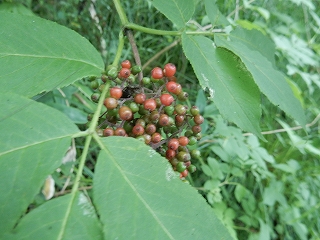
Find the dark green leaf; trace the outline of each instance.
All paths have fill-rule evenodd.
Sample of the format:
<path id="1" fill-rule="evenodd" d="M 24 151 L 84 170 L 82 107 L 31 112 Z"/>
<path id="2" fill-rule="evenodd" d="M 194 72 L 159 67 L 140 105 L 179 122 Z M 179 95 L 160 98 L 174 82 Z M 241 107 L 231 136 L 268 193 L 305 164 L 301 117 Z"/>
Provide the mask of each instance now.
<path id="1" fill-rule="evenodd" d="M 0 125 L 1 139 L 5 140 L 0 142 L 0 175 L 2 179 L 0 182 L 0 216 L 7 216 L 0 218 L 0 235 L 11 229 L 28 206 L 40 189 L 48 175 L 52 173 L 61 163 L 63 157 L 71 143 L 71 135 L 79 131 L 75 125 L 62 113 L 43 104 L 32 101 L 11 93 L 0 93 L 0 101 L 3 102 L 0 113 Z"/>
<path id="2" fill-rule="evenodd" d="M 103 224 L 105 239 L 144 239 L 148 238 L 157 239 L 232 239 L 226 229 L 215 216 L 211 208 L 206 203 L 203 197 L 187 184 L 183 183 L 173 171 L 167 160 L 143 143 L 131 138 L 111 137 L 102 139 L 103 147 L 99 155 L 95 171 L 93 190 L 94 203 L 97 209 Z"/>
<path id="3" fill-rule="evenodd" d="M 166 0 L 165 2 L 162 0 L 153 0 L 153 5 L 161 12 L 171 21 L 175 24 L 177 25 L 178 29 L 183 28 L 188 21 L 189 21 L 193 14 L 195 9 L 194 2 L 193 0 Z"/>
<path id="4" fill-rule="evenodd" d="M 36 17 L 7 13 L 0 13 L 0 20 L 0 87 L 2 91 L 10 91 L 30 97 L 35 95 L 43 91 L 47 91 L 55 88 L 65 86 L 83 77 L 90 75 L 100 75 L 104 68 L 104 64 L 100 55 L 88 41 L 75 32 L 67 28 L 46 20 Z"/>
<path id="5" fill-rule="evenodd" d="M 244 130 L 252 132 L 261 137 L 259 125 L 258 125 L 261 113 L 260 104 L 260 93 L 252 78 L 239 58 L 231 52 L 224 49 L 214 47 L 213 43 L 210 39 L 201 36 L 193 37 L 184 34 L 182 38 L 183 49 L 187 57 L 191 63 L 203 89 L 207 88 L 212 98 L 220 112 L 226 119 L 235 123 Z"/>
<path id="6" fill-rule="evenodd" d="M 269 39 L 263 40 L 256 31 L 248 31 L 244 32 L 238 31 L 235 33 L 230 35 L 228 40 L 222 36 L 215 36 L 215 42 L 218 46 L 226 48 L 238 55 L 246 67 L 252 75 L 254 80 L 260 89 L 274 105 L 279 106 L 279 108 L 298 121 L 301 125 L 305 125 L 306 122 L 304 113 L 300 103 L 294 96 L 293 93 L 285 79 L 282 73 L 274 69 L 270 60 L 270 55 L 267 59 L 267 52 L 260 50 L 264 48 L 264 43 L 268 47 Z M 252 44 L 260 41 L 260 45 Z M 252 38 L 255 39 L 253 42 Z"/>

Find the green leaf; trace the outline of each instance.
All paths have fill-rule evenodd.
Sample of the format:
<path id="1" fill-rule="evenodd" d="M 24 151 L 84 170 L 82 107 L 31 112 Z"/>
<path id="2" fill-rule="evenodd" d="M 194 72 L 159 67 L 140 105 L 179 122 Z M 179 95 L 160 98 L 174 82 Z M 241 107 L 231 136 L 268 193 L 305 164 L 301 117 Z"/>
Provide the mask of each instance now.
<path id="1" fill-rule="evenodd" d="M 30 97 L 44 91 L 52 90 L 54 88 L 65 86 L 83 77 L 91 75 L 100 75 L 104 68 L 104 64 L 100 55 L 88 41 L 75 32 L 67 28 L 46 20 L 36 17 L 7 13 L 0 13 L 0 23 L 0 89 L 3 91 L 10 91 Z"/>
<path id="2" fill-rule="evenodd" d="M 81 193 L 77 193 L 74 197 L 70 194 L 51 200 L 45 203 L 32 211 L 22 218 L 18 225 L 7 239 L 44 239 L 48 240 L 63 239 L 103 239 L 99 222 L 94 208 L 85 195 Z"/>
<path id="3" fill-rule="evenodd" d="M 183 34 L 182 39 L 183 49 L 187 57 L 191 63 L 196 74 L 203 89 L 208 88 L 210 95 L 220 112 L 226 119 L 235 123 L 244 130 L 252 132 L 261 137 L 259 125 L 258 125 L 261 113 L 260 104 L 260 94 L 258 89 L 251 76 L 237 56 L 231 52 L 221 48 L 215 48 L 212 41 L 206 37 L 200 36 L 193 37 Z"/>
<path id="4" fill-rule="evenodd" d="M 19 218 L 39 191 L 47 176 L 57 169 L 61 163 L 63 157 L 71 143 L 71 135 L 79 131 L 75 125 L 62 113 L 43 104 L 22 97 L 11 93 L 0 93 L 0 100 L 3 104 L 0 113 L 0 126 L 1 138 L 6 140 L 0 142 L 0 174 L 1 178 L 0 185 L 0 235 L 7 231 L 11 230 Z"/>
<path id="5" fill-rule="evenodd" d="M 194 0 L 166 0 L 165 2 L 162 0 L 153 0 L 153 5 L 161 12 L 171 21 L 176 25 L 178 29 L 185 27 L 185 24 L 189 21 L 193 14 L 195 10 L 195 7 Z"/>
<path id="6" fill-rule="evenodd" d="M 111 137 L 102 139 L 103 144 L 95 170 L 93 189 L 93 200 L 103 225 L 105 239 L 143 239 L 147 238 L 158 239 L 182 239 L 186 238 L 199 239 L 232 239 L 226 229 L 216 217 L 214 213 L 201 195 L 196 192 L 190 185 L 183 183 L 172 169 L 167 160 L 161 156 L 148 146 L 132 138 Z"/>
<path id="7" fill-rule="evenodd" d="M 79 124 L 84 124 L 88 122 L 86 113 L 82 111 L 77 108 L 72 107 L 57 103 L 52 103 L 48 105 L 62 112 L 71 119 L 74 123 Z"/>
<path id="8" fill-rule="evenodd" d="M 216 4 L 216 0 L 206 0 L 204 1 L 205 5 L 206 12 L 213 26 L 220 25 L 228 25 L 229 23 L 227 19 L 223 16 Z"/>
<path id="9" fill-rule="evenodd" d="M 237 31 L 229 35 L 229 40 L 222 36 L 216 36 L 215 39 L 217 46 L 226 48 L 238 55 L 248 70 L 252 75 L 254 80 L 260 89 L 272 103 L 297 120 L 301 125 L 305 125 L 306 122 L 304 113 L 300 103 L 294 96 L 293 93 L 285 79 L 282 73 L 273 68 L 271 61 L 269 61 L 270 57 L 267 58 L 266 52 L 258 49 L 263 49 L 264 43 L 268 45 L 268 40 L 264 41 L 261 39 L 257 42 L 261 42 L 260 45 L 254 44 L 252 47 L 252 39 L 258 32 L 244 31 L 246 32 Z"/>

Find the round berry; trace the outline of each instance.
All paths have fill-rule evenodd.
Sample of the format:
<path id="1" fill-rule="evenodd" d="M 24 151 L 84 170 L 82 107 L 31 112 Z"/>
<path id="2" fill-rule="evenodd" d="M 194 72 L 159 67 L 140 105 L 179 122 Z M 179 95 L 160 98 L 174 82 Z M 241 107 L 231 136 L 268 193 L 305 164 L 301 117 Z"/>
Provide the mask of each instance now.
<path id="1" fill-rule="evenodd" d="M 170 149 L 169 148 L 166 152 L 166 158 L 169 160 L 173 159 L 175 157 L 176 153 L 174 150 Z"/>
<path id="2" fill-rule="evenodd" d="M 134 100 L 137 104 L 143 104 L 144 103 L 146 99 L 146 95 L 143 93 L 139 93 L 135 95 Z"/>
<path id="3" fill-rule="evenodd" d="M 179 146 L 179 140 L 177 138 L 173 138 L 169 140 L 168 144 L 168 148 L 172 150 L 177 150 Z"/>
<path id="4" fill-rule="evenodd" d="M 163 72 L 161 68 L 160 67 L 156 67 L 152 69 L 151 73 L 151 77 L 154 79 L 159 79 L 163 78 Z"/>
<path id="5" fill-rule="evenodd" d="M 176 72 L 176 67 L 175 65 L 171 63 L 167 63 L 164 67 L 164 68 L 163 72 L 166 77 L 172 77 Z"/>
<path id="6" fill-rule="evenodd" d="M 196 171 L 196 166 L 195 166 L 191 164 L 191 165 L 187 167 L 188 172 L 193 173 Z"/>
<path id="7" fill-rule="evenodd" d="M 126 68 L 121 68 L 119 74 L 120 77 L 123 78 L 128 78 L 129 77 L 131 73 L 130 69 Z"/>
<path id="8" fill-rule="evenodd" d="M 179 141 L 180 146 L 184 146 L 188 145 L 189 141 L 190 140 L 186 137 L 184 136 L 180 136 L 182 137 L 179 137 L 178 141 Z"/>
<path id="9" fill-rule="evenodd" d="M 155 125 L 150 123 L 145 127 L 145 132 L 150 135 L 151 135 L 156 132 L 157 129 Z"/>
<path id="10" fill-rule="evenodd" d="M 171 105 L 174 100 L 173 96 L 169 94 L 165 93 L 160 96 L 160 100 L 163 105 L 167 106 Z"/>
<path id="11" fill-rule="evenodd" d="M 191 157 L 189 153 L 184 151 L 180 151 L 177 155 L 177 159 L 180 161 L 184 161 L 184 162 L 192 160 L 191 159 Z"/>
<path id="12" fill-rule="evenodd" d="M 199 125 L 194 125 L 192 128 L 192 132 L 195 134 L 202 132 L 201 131 L 201 126 Z"/>
<path id="13" fill-rule="evenodd" d="M 101 78 L 102 82 L 106 83 L 108 79 L 106 75 L 102 75 Z"/>
<path id="14" fill-rule="evenodd" d="M 169 81 L 168 83 L 167 81 L 166 87 L 167 91 L 176 95 L 180 94 L 182 92 L 182 88 L 180 84 L 173 81 Z"/>
<path id="15" fill-rule="evenodd" d="M 158 123 L 162 126 L 168 126 L 170 124 L 170 120 L 168 115 L 164 114 L 161 114 L 159 118 L 159 119 Z"/>
<path id="16" fill-rule="evenodd" d="M 105 105 L 107 109 L 113 109 L 117 107 L 118 103 L 118 101 L 114 98 L 106 98 L 104 101 L 104 105 Z"/>
<path id="17" fill-rule="evenodd" d="M 99 87 L 99 82 L 97 80 L 93 80 L 95 81 L 90 82 L 90 87 L 95 90 L 96 89 Z"/>
<path id="18" fill-rule="evenodd" d="M 178 164 L 177 162 L 176 169 L 177 171 L 181 173 L 182 172 L 187 169 L 186 168 L 186 167 L 183 162 L 179 162 Z"/>
<path id="19" fill-rule="evenodd" d="M 127 120 L 131 120 L 133 116 L 132 110 L 130 108 L 126 106 L 122 106 L 122 108 L 121 106 L 118 112 L 120 119 L 127 121 Z"/>
<path id="20" fill-rule="evenodd" d="M 164 109 L 165 113 L 169 115 L 173 115 L 174 113 L 174 106 L 171 105 L 169 106 L 164 107 Z"/>
<path id="21" fill-rule="evenodd" d="M 180 92 L 178 95 L 178 99 L 181 101 L 186 101 L 188 98 L 188 93 L 184 92 Z"/>
<path id="22" fill-rule="evenodd" d="M 197 142 L 197 138 L 194 136 L 190 136 L 189 139 L 189 143 L 187 144 L 191 146 L 196 144 Z"/>
<path id="23" fill-rule="evenodd" d="M 125 60 L 121 62 L 122 69 L 123 68 L 125 68 L 130 69 L 131 67 L 131 62 L 129 60 Z"/>
<path id="24" fill-rule="evenodd" d="M 192 158 L 198 159 L 199 157 L 200 159 L 201 154 L 199 150 L 197 149 L 193 149 L 190 153 Z"/>
<path id="25" fill-rule="evenodd" d="M 156 109 L 157 105 L 156 101 L 153 99 L 149 99 L 145 100 L 144 104 L 144 108 L 147 110 L 152 111 Z"/>
<path id="26" fill-rule="evenodd" d="M 105 128 L 103 131 L 103 136 L 107 137 L 108 136 L 113 136 L 114 134 L 114 130 L 111 128 Z"/>
<path id="27" fill-rule="evenodd" d="M 156 123 L 157 122 L 158 122 L 160 115 L 158 111 L 157 110 L 153 110 L 155 111 L 152 111 L 149 117 L 150 122 Z"/>
<path id="28" fill-rule="evenodd" d="M 155 143 L 159 143 L 161 140 L 161 134 L 157 132 L 156 132 L 152 134 L 151 138 L 151 142 Z"/>
<path id="29" fill-rule="evenodd" d="M 143 77 L 142 82 L 144 86 L 145 86 L 150 84 L 151 80 L 149 77 Z"/>
<path id="30" fill-rule="evenodd" d="M 183 105 L 179 104 L 175 106 L 175 110 L 178 115 L 185 115 L 187 110 L 187 108 Z"/>
<path id="31" fill-rule="evenodd" d="M 192 106 L 190 110 L 190 113 L 194 116 L 201 114 L 200 113 L 200 111 L 198 107 L 196 106 Z"/>
<path id="32" fill-rule="evenodd" d="M 138 73 L 140 73 L 142 71 L 141 66 L 137 65 L 136 65 L 132 67 L 131 70 L 132 74 L 135 75 Z"/>
<path id="33" fill-rule="evenodd" d="M 112 87 L 114 88 L 110 88 L 110 96 L 116 99 L 120 99 L 122 95 L 122 89 L 119 87 Z"/>
<path id="34" fill-rule="evenodd" d="M 135 113 L 139 111 L 139 107 L 137 103 L 133 102 L 132 101 L 129 105 L 129 108 L 133 111 L 131 112 Z"/>
<path id="35" fill-rule="evenodd" d="M 188 176 L 188 170 L 186 169 L 180 173 L 180 178 L 184 178 Z"/>
<path id="36" fill-rule="evenodd" d="M 198 115 L 194 116 L 194 119 L 193 119 L 195 123 L 195 124 L 199 125 L 203 123 L 204 121 L 203 115 L 202 117 L 199 113 Z"/>
<path id="37" fill-rule="evenodd" d="M 114 131 L 114 135 L 117 136 L 126 136 L 126 130 L 125 132 L 124 128 L 118 128 Z"/>
<path id="38" fill-rule="evenodd" d="M 107 72 L 107 76 L 111 79 L 115 79 L 118 75 L 118 72 L 116 67 L 112 66 Z"/>
<path id="39" fill-rule="evenodd" d="M 133 127 L 132 132 L 133 134 L 137 136 L 143 135 L 144 133 L 144 127 L 142 125 L 138 124 L 137 124 Z"/>
<path id="40" fill-rule="evenodd" d="M 96 103 L 99 101 L 100 95 L 99 93 L 93 93 L 91 96 L 91 100 Z"/>

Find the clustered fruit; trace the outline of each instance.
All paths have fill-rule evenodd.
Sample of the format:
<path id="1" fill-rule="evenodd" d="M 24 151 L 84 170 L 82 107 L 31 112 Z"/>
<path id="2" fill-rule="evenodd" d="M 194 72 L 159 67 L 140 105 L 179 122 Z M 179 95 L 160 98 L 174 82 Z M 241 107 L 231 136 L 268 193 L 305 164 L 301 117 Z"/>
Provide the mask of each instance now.
<path id="1" fill-rule="evenodd" d="M 189 147 L 196 144 L 201 137 L 201 125 L 204 120 L 197 106 L 188 107 L 185 103 L 188 98 L 188 94 L 184 92 L 175 75 L 176 71 L 176 66 L 171 63 L 167 63 L 164 68 L 156 67 L 152 69 L 150 77 L 144 77 L 138 80 L 138 75 L 141 71 L 141 67 L 136 65 L 132 66 L 130 60 L 124 60 L 119 68 L 112 65 L 106 68 L 106 73 L 101 76 L 101 80 L 94 78 L 89 78 L 91 88 L 98 90 L 91 97 L 92 101 L 98 102 L 102 91 L 107 81 L 110 81 L 110 88 L 104 103 L 106 110 L 100 117 L 97 131 L 99 135 L 104 137 L 115 136 L 132 137 L 141 140 L 168 159 L 174 170 L 180 174 L 180 178 L 184 179 L 189 173 L 193 173 L 197 168 L 190 161 L 200 157 L 200 151 L 196 149 L 190 150 Z M 88 115 L 88 121 L 92 119 L 92 115 Z"/>

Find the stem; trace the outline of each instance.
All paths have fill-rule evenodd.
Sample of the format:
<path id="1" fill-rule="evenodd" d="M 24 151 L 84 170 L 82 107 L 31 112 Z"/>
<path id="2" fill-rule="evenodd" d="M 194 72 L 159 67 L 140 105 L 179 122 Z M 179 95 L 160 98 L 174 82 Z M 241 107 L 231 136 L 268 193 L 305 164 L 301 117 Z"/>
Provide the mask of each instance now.
<path id="1" fill-rule="evenodd" d="M 127 29 L 126 32 L 126 34 L 129 40 L 132 50 L 135 59 L 136 65 L 137 65 L 141 67 L 141 61 L 138 49 L 136 44 L 134 38 L 132 31 L 132 30 Z M 138 77 L 140 85 L 142 86 L 142 81 L 143 75 L 142 71 L 138 73 Z"/>
<path id="2" fill-rule="evenodd" d="M 123 31 L 120 31 L 119 35 L 119 39 L 118 43 L 119 42 L 117 50 L 116 55 L 112 64 L 113 66 L 117 66 L 120 60 L 122 52 L 124 45 L 124 38 Z"/>
<path id="3" fill-rule="evenodd" d="M 157 35 L 170 35 L 179 36 L 183 33 L 179 31 L 172 31 L 160 30 L 149 28 L 144 27 L 133 23 L 127 23 L 124 27 L 128 29 L 131 29 L 139 31 L 146 33 Z"/>
<path id="4" fill-rule="evenodd" d="M 78 190 L 79 185 L 82 174 L 86 159 L 89 150 L 89 146 L 92 139 L 92 134 L 96 134 L 95 131 L 101 110 L 104 99 L 109 89 L 109 83 L 107 83 L 102 92 L 98 103 L 97 108 L 92 119 L 92 121 L 89 128 L 86 132 L 91 134 L 87 136 L 86 137 L 84 148 L 80 159 L 78 171 L 75 180 L 74 184 L 71 191 L 71 199 L 69 203 L 63 219 L 62 226 L 62 230 L 57 238 L 58 239 L 62 239 L 66 228 L 67 223 L 71 210 L 72 206 L 74 203 L 76 195 L 76 193 Z"/>
<path id="5" fill-rule="evenodd" d="M 120 1 L 121 0 L 113 0 L 115 6 L 121 22 L 123 26 L 124 25 L 125 25 L 129 22 L 125 13 L 124 9 L 123 9 L 121 4 Z"/>

